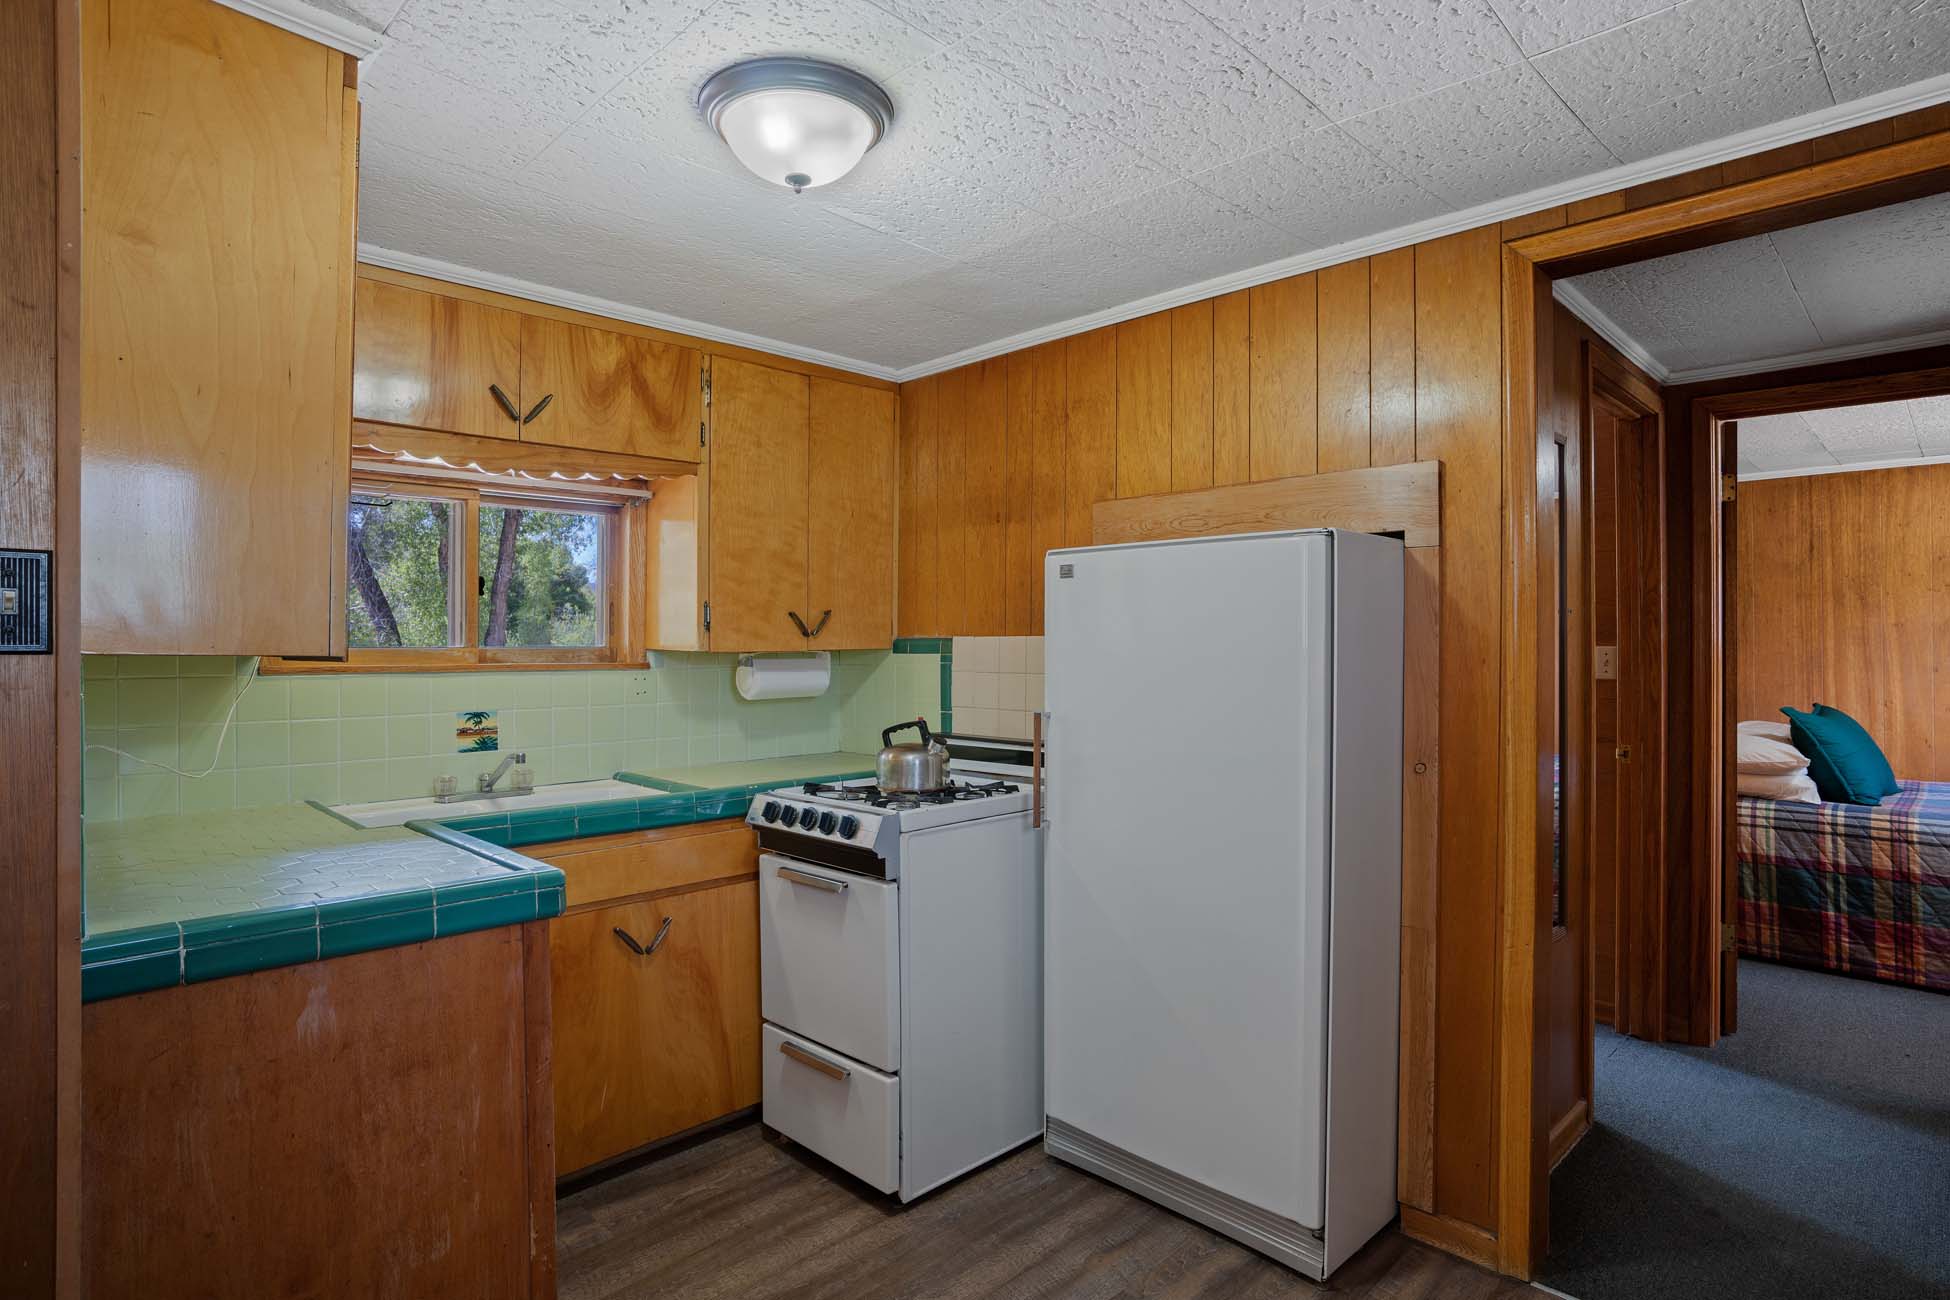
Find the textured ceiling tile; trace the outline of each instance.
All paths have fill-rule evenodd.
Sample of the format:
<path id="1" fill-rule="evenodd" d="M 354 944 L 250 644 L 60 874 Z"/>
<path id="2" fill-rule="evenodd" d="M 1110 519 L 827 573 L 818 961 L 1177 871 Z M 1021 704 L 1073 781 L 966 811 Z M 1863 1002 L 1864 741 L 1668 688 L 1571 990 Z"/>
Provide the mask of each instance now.
<path id="1" fill-rule="evenodd" d="M 1223 29 L 1265 61 L 1335 120 L 1350 117 L 1519 61 L 1522 53 L 1485 0 L 1191 0 Z"/>
<path id="2" fill-rule="evenodd" d="M 952 49 L 908 71 L 891 83 L 901 117 L 882 145 L 888 166 L 901 166 L 911 158 L 936 174 L 965 175 L 969 184 L 986 186 L 1004 198 L 1056 219 L 1072 217 L 1166 183 L 1176 176 L 1131 147 L 1076 120 L 1064 110 L 988 68 L 968 62 Z"/>
<path id="3" fill-rule="evenodd" d="M 1807 8 L 1824 66 L 1838 101 L 1845 101 L 1950 72 L 1950 5 L 1938 0 L 1807 0 Z"/>
<path id="4" fill-rule="evenodd" d="M 1915 457 L 1920 454 L 1917 437 L 1911 422 L 1907 403 L 1901 401 L 1832 408 L 1804 413 L 1803 418 L 1830 455 L 1839 463 Z"/>
<path id="5" fill-rule="evenodd" d="M 1481 203 L 1601 170 L 1615 162 L 1611 154 L 1565 107 L 1531 68 L 1521 64 L 1344 122 L 1346 129 L 1395 171 L 1459 206 Z"/>
<path id="6" fill-rule="evenodd" d="M 1816 57 L 1810 53 L 1779 65 L 1754 70 L 1675 99 L 1585 120 L 1592 130 L 1622 161 L 1638 161 L 1830 106 L 1833 101 Z"/>
<path id="7" fill-rule="evenodd" d="M 1747 70 L 1781 64 L 1815 50 L 1799 0 L 1690 0 L 1683 4 L 1613 30 L 1536 57 L 1532 63 L 1579 117 L 1593 123 L 1732 79 Z"/>
<path id="8" fill-rule="evenodd" d="M 1007 326 L 1002 333 L 1051 324 L 1190 283 L 1197 277 L 1158 256 L 1134 258 L 1128 249 L 1067 223 L 1056 223 L 1022 240 L 901 285 L 899 291 L 913 299 Z"/>
<path id="9" fill-rule="evenodd" d="M 1566 282 L 1669 369 L 1682 370 L 1783 356 L 1817 349 L 1823 345 L 1768 237 L 1758 236 L 1574 277 Z"/>
<path id="10" fill-rule="evenodd" d="M 1282 139 L 1325 126 L 1325 118 L 1300 93 L 1181 0 L 1121 0 L 1117 3 L 1080 3 L 1076 0 L 1029 0 L 1005 23 L 993 24 L 961 44 L 960 53 L 985 64 L 1093 126 L 1161 160 L 1203 157 L 1215 162 L 1252 152 L 1271 139 Z"/>
<path id="11" fill-rule="evenodd" d="M 834 184 L 806 192 L 805 199 L 847 219 L 951 258 L 966 258 L 1015 241 L 1048 224 L 1049 219 L 1001 195 L 969 174 L 941 174 L 919 158 L 893 159 L 885 151 L 875 150 L 849 175 Z"/>
<path id="12" fill-rule="evenodd" d="M 945 44 L 964 39 L 988 25 L 1007 18 L 1015 8 L 1015 0 L 872 0 L 877 6 L 926 32 Z"/>
<path id="13" fill-rule="evenodd" d="M 1912 423 L 1917 435 L 1921 454 L 1928 456 L 1950 455 L 1950 396 L 1938 396 L 1911 400 L 1908 404 Z"/>
<path id="14" fill-rule="evenodd" d="M 1826 344 L 1839 346 L 1885 340 L 1950 329 L 1950 195 L 1938 195 L 1776 232 L 1770 236 Z"/>
<path id="15" fill-rule="evenodd" d="M 707 8 L 711 0 L 534 0 L 525 4 L 482 4 L 475 0 L 411 0 L 388 29 L 386 57 L 407 61 L 476 88 L 497 92 L 513 103 L 548 107 L 573 118 L 646 58 L 668 43 Z"/>
<path id="16" fill-rule="evenodd" d="M 518 104 L 497 93 L 469 86 L 428 69 L 418 69 L 406 57 L 390 61 L 382 56 L 361 82 L 361 143 L 376 141 L 443 158 L 496 175 L 508 175 L 545 147 L 571 120 L 567 114 L 545 106 Z"/>
<path id="17" fill-rule="evenodd" d="M 1141 255 L 1152 255 L 1169 246 L 1171 261 L 1199 280 L 1260 265 L 1307 250 L 1307 245 L 1295 236 L 1202 189 L 1192 181 L 1180 181 L 1081 217 L 1073 225 Z"/>
<path id="18" fill-rule="evenodd" d="M 1439 215 L 1450 205 L 1396 173 L 1340 127 L 1330 127 L 1194 175 L 1196 183 L 1298 236 L 1304 248 L 1325 248 L 1362 235 Z"/>
<path id="19" fill-rule="evenodd" d="M 817 312 L 774 327 L 778 338 L 856 358 L 870 357 L 885 365 L 898 367 L 916 364 L 981 344 L 994 337 L 987 322 L 940 308 L 917 303 L 899 295 L 886 295 Z"/>
<path id="20" fill-rule="evenodd" d="M 1538 54 L 1603 32 L 1673 6 L 1676 0 L 1488 0 L 1528 55 Z"/>
<path id="21" fill-rule="evenodd" d="M 1761 471 L 1771 471 L 1829 466 L 1836 464 L 1800 413 L 1749 418 L 1739 421 L 1736 437 L 1740 462 Z"/>
<path id="22" fill-rule="evenodd" d="M 941 43 L 868 0 L 716 0 L 702 17 L 661 49 L 653 63 L 665 78 L 680 82 L 663 90 L 666 97 L 690 112 L 698 89 L 712 73 L 729 64 L 757 57 L 796 55 L 836 61 L 884 82 L 941 49 Z"/>

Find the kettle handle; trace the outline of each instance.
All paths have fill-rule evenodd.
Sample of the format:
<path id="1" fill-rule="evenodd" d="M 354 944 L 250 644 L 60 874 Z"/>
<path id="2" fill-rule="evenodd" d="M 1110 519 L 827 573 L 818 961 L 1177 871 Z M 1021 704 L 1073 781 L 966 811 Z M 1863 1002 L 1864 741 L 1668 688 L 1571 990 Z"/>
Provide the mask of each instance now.
<path id="1" fill-rule="evenodd" d="M 882 731 L 883 746 L 891 746 L 894 734 L 909 728 L 918 728 L 923 746 L 930 745 L 934 739 L 923 717 L 917 719 L 889 726 Z"/>

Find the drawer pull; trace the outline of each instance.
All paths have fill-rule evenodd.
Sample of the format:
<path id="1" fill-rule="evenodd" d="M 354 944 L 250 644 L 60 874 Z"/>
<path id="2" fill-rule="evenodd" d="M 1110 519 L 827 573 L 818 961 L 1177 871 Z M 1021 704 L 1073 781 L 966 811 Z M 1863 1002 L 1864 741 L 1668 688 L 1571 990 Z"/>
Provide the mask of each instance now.
<path id="1" fill-rule="evenodd" d="M 648 946 L 642 945 L 631 935 L 621 927 L 613 927 L 613 933 L 630 951 L 639 956 L 647 957 L 654 954 L 665 940 L 672 926 L 672 918 L 666 917 L 656 935 Z"/>
<path id="2" fill-rule="evenodd" d="M 843 1081 L 850 1077 L 850 1069 L 807 1051 L 790 1042 L 780 1042 L 779 1049 L 781 1054 L 794 1061 L 838 1081 Z"/>
<path id="3" fill-rule="evenodd" d="M 844 882 L 834 881 L 825 877 L 803 872 L 787 867 L 778 867 L 778 875 L 789 882 L 826 892 L 836 894 L 846 891 L 849 886 Z"/>

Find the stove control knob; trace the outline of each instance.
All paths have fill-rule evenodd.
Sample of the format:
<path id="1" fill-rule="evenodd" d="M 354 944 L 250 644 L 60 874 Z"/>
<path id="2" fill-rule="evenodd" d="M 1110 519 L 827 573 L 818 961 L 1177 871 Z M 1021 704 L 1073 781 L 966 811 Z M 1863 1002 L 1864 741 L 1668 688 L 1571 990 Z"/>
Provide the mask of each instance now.
<path id="1" fill-rule="evenodd" d="M 790 804 L 783 806 L 780 819 L 785 827 L 791 828 L 797 825 L 799 817 L 799 810 Z"/>
<path id="2" fill-rule="evenodd" d="M 859 829 L 859 822 L 857 818 L 851 815 L 847 815 L 840 818 L 838 825 L 838 832 L 842 838 L 852 839 Z"/>
<path id="3" fill-rule="evenodd" d="M 821 814 L 819 818 L 818 828 L 823 833 L 830 834 L 834 832 L 837 824 L 837 818 L 835 814 L 829 811 Z"/>
<path id="4" fill-rule="evenodd" d="M 763 806 L 761 814 L 764 820 L 768 823 L 776 822 L 779 818 L 781 809 L 777 802 L 767 800 Z"/>

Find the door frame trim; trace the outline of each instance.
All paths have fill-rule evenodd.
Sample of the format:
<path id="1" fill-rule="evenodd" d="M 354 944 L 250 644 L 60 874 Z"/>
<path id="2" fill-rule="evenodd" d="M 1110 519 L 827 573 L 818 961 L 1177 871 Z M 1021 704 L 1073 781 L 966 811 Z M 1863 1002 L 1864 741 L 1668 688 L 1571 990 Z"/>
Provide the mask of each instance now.
<path id="1" fill-rule="evenodd" d="M 1539 858 L 1542 726 L 1536 671 L 1539 643 L 1539 522 L 1544 512 L 1537 462 L 1539 319 L 1548 311 L 1550 279 L 1950 190 L 1950 132 L 1938 132 L 1743 183 L 1516 239 L 1502 245 L 1504 562 L 1500 608 L 1500 729 L 1498 1009 L 1495 1052 L 1497 1125 L 1495 1167 L 1496 1267 L 1520 1279 L 1530 1277 L 1547 1249 L 1549 1135 L 1544 1130 L 1543 1020 L 1536 1002 L 1548 949 L 1548 864 Z M 1704 636 L 1695 627 L 1688 652 L 1696 666 L 1717 654 L 1717 618 Z M 1702 480 L 1695 454 L 1690 490 L 1717 498 L 1717 479 Z M 1708 509 L 1714 528 L 1693 530 L 1692 548 L 1717 535 L 1716 508 Z M 1719 601 L 1718 589 L 1693 596 Z M 1718 462 L 1716 446 L 1703 459 Z"/>

